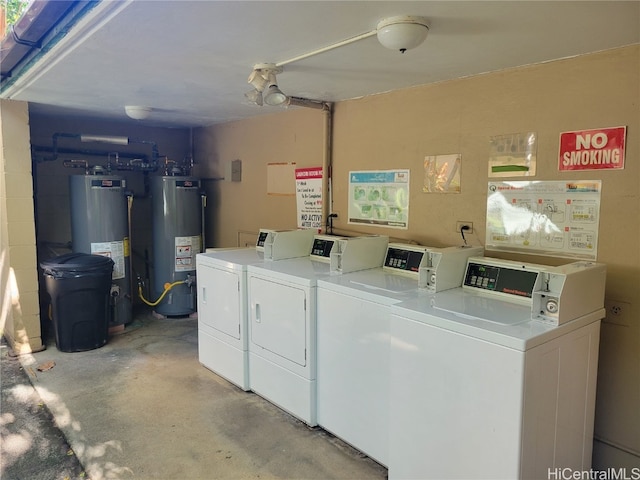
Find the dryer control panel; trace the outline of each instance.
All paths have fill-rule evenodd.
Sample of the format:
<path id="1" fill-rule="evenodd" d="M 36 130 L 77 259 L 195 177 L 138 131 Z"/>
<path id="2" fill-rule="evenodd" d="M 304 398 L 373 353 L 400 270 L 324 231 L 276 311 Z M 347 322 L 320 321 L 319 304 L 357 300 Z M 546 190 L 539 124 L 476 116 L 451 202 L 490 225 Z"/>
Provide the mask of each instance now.
<path id="1" fill-rule="evenodd" d="M 264 260 L 277 260 L 307 256 L 310 254 L 312 244 L 314 236 L 314 230 L 280 230 L 260 229 L 256 246 L 256 250 L 264 252 Z"/>
<path id="2" fill-rule="evenodd" d="M 370 235 L 371 236 L 349 237 L 339 239 L 331 252 L 330 259 L 330 269 L 332 273 L 347 273 L 379 267 L 383 264 L 384 255 L 388 245 L 388 236 Z"/>
<path id="3" fill-rule="evenodd" d="M 507 301 L 527 304 L 531 306 L 531 319 L 554 325 L 559 325 L 603 308 L 606 271 L 605 265 L 591 262 L 579 261 L 559 266 L 551 266 L 483 257 L 469 257 L 463 283 L 463 289 L 485 295 L 497 296 Z"/>

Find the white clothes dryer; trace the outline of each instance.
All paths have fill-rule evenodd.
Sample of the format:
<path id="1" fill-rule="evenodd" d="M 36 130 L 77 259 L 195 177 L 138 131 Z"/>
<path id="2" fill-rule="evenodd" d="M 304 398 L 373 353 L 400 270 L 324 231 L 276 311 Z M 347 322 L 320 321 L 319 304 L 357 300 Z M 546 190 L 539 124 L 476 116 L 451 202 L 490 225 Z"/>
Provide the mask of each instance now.
<path id="1" fill-rule="evenodd" d="M 300 230 L 282 231 L 260 229 L 256 248 L 220 249 L 209 250 L 196 256 L 196 266 L 198 282 L 198 356 L 201 364 L 246 391 L 250 389 L 248 361 L 247 309 L 247 290 L 246 273 L 248 265 L 293 257 L 306 256 L 310 253 L 313 232 Z"/>
<path id="2" fill-rule="evenodd" d="M 318 252 L 324 251 L 325 261 L 319 261 L 319 257 L 300 258 L 248 266 L 249 312 L 249 367 L 252 390 L 311 426 L 316 426 L 316 287 L 319 279 L 358 269 L 373 268 L 382 265 L 389 237 L 377 236 L 341 238 L 333 246 L 326 262 L 327 249 L 319 248 Z"/>
<path id="3" fill-rule="evenodd" d="M 462 287 L 435 294 L 428 298 L 416 298 L 391 306 L 389 477 L 393 479 L 427 479 L 490 478 L 499 479 L 544 478 L 560 467 L 582 472 L 591 468 L 591 460 L 600 320 L 603 316 L 605 266 L 581 261 L 557 268 L 481 257 L 470 259 Z"/>
<path id="4" fill-rule="evenodd" d="M 317 295 L 317 370 L 318 424 L 382 464 L 388 465 L 390 313 L 389 307 L 395 303 L 428 296 L 438 288 L 443 289 L 461 285 L 467 257 L 482 254 L 482 247 L 453 247 L 441 249 L 423 246 L 391 243 L 388 247 L 383 267 L 338 276 L 319 279 Z"/>

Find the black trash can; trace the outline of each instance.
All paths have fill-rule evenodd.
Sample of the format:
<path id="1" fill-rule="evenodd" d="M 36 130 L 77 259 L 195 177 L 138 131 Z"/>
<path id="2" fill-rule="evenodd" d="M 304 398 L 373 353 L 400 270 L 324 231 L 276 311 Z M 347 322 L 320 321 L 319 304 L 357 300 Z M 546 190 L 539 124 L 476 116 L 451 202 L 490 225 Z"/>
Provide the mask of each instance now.
<path id="1" fill-rule="evenodd" d="M 54 325 L 56 347 L 63 352 L 78 352 L 98 348 L 106 344 L 108 336 L 108 329 L 111 319 L 110 294 L 114 261 L 107 257 L 82 253 L 71 253 L 44 261 L 39 264 L 44 272 L 46 288 L 51 298 L 51 314 Z"/>

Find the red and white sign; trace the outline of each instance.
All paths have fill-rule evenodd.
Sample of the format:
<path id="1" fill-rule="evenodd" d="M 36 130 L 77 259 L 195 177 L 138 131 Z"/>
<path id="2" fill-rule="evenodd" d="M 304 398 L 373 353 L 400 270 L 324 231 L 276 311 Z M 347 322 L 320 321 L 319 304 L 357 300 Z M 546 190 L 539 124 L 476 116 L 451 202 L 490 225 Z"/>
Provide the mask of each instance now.
<path id="1" fill-rule="evenodd" d="M 609 128 L 566 132 L 560 134 L 559 160 L 558 171 L 624 169 L 626 127 Z"/>
<path id="2" fill-rule="evenodd" d="M 313 167 L 311 168 L 299 168 L 295 170 L 296 180 L 313 179 L 323 178 L 323 171 L 322 167 Z"/>
<path id="3" fill-rule="evenodd" d="M 322 167 L 312 167 L 295 169 L 298 218 L 298 228 L 312 228 L 320 231 L 322 227 L 323 215 L 322 209 L 323 199 L 323 171 Z"/>

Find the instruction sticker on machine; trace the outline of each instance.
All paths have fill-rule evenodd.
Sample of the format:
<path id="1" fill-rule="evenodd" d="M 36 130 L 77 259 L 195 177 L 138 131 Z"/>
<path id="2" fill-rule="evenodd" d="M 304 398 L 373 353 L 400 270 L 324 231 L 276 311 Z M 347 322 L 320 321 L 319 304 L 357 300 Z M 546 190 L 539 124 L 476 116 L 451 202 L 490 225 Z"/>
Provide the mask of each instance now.
<path id="1" fill-rule="evenodd" d="M 409 207 L 409 169 L 405 170 L 371 171 L 354 171 L 349 173 L 349 181 L 348 224 L 365 224 L 404 229 L 408 229 Z"/>
<path id="2" fill-rule="evenodd" d="M 597 259 L 597 247 L 600 210 L 601 180 L 577 180 L 579 181 L 489 182 L 488 187 L 486 235 L 486 249 L 593 260 Z"/>
<path id="3" fill-rule="evenodd" d="M 196 267 L 196 256 L 201 250 L 201 241 L 200 236 L 188 236 L 186 237 L 175 237 L 175 272 L 195 271 Z"/>
<path id="4" fill-rule="evenodd" d="M 101 242 L 91 243 L 91 254 L 104 256 L 110 258 L 114 263 L 112 275 L 113 280 L 125 278 L 125 246 L 124 241 L 115 241 L 111 242 Z"/>

